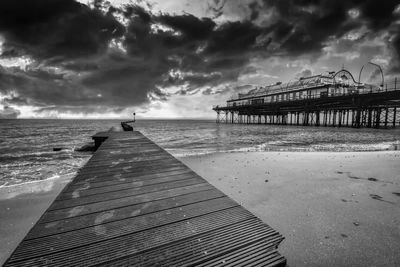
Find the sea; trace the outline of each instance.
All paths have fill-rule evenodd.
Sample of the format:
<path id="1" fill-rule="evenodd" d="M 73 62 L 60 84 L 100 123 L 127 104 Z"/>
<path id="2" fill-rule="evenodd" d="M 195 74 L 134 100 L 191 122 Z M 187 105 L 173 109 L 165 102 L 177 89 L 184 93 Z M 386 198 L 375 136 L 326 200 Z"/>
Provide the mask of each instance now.
<path id="1" fill-rule="evenodd" d="M 373 151 L 393 150 L 399 147 L 400 139 L 400 129 L 367 129 L 311 127 L 260 125 L 218 124 L 212 120 L 138 120 L 134 125 L 135 130 L 138 130 L 176 157 L 184 157 L 223 152 L 233 153 L 244 151 Z M 17 119 L 15 120 L 0 120 L 0 187 L 10 187 L 21 184 L 73 175 L 91 157 L 91 152 L 76 152 L 75 149 L 91 142 L 90 136 L 100 131 L 120 128 L 120 120 L 61 120 L 39 119 Z M 53 151 L 53 148 L 61 148 L 61 151 Z"/>

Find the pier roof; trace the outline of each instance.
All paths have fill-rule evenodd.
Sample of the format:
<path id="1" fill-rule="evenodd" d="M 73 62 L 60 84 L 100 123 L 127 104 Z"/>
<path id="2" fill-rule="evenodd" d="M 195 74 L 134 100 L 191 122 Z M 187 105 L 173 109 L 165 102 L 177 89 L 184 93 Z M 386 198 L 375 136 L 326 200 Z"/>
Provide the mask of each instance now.
<path id="1" fill-rule="evenodd" d="M 238 99 L 252 97 L 260 96 L 284 92 L 289 92 L 309 88 L 321 87 L 329 85 L 337 84 L 358 86 L 363 85 L 356 82 L 350 72 L 344 69 L 337 72 L 327 72 L 307 77 L 302 77 L 297 80 L 284 83 L 278 82 L 272 85 L 257 87 L 253 89 L 246 93 L 238 93 Z"/>

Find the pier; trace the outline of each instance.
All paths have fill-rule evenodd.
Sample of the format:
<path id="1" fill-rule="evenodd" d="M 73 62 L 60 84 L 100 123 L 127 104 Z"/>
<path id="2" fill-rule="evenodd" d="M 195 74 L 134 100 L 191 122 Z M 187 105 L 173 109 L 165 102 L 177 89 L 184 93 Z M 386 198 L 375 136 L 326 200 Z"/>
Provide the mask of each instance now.
<path id="1" fill-rule="evenodd" d="M 400 84 L 396 79 L 385 84 L 376 85 L 364 84 L 355 81 L 351 73 L 346 70 L 341 70 L 335 73 L 324 74 L 302 78 L 298 81 L 284 84 L 280 83 L 271 86 L 261 87 L 228 100 L 226 106 L 216 106 L 212 108 L 217 114 L 216 123 L 284 125 L 307 126 L 369 128 L 393 128 L 400 125 L 400 117 L 398 113 L 400 109 Z"/>
<path id="2" fill-rule="evenodd" d="M 102 132 L 92 136 L 98 149 L 87 163 L 57 197 L 17 247 L 4 266 L 204 266 L 286 266 L 286 259 L 276 251 L 283 236 L 228 197 L 167 152 L 139 132 Z"/>

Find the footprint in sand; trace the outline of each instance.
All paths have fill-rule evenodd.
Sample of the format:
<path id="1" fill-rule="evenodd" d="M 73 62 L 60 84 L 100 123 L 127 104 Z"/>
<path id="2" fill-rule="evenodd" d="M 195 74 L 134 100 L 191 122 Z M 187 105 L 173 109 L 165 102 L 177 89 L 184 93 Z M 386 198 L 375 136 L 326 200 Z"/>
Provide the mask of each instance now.
<path id="1" fill-rule="evenodd" d="M 347 174 L 348 177 L 352 179 L 361 179 L 361 178 L 354 176 L 350 175 L 350 172 L 346 172 L 338 171 L 335 173 L 340 174 Z"/>
<path id="2" fill-rule="evenodd" d="M 337 171 L 336 173 L 340 174 L 344 174 L 346 173 L 349 178 L 351 179 L 362 180 L 366 180 L 376 182 L 380 181 L 376 178 L 372 177 L 367 178 L 363 178 L 351 175 L 351 173 L 349 172 L 345 172 Z"/>
<path id="3" fill-rule="evenodd" d="M 374 194 L 370 194 L 370 197 L 377 200 L 382 200 L 382 197 L 378 195 Z"/>
<path id="4" fill-rule="evenodd" d="M 393 202 L 385 200 L 380 196 L 375 194 L 370 194 L 370 197 L 373 199 L 378 200 L 384 202 L 391 203 L 389 204 L 394 204 Z"/>
<path id="5" fill-rule="evenodd" d="M 349 174 L 351 173 L 347 173 L 348 177 L 351 179 L 356 179 L 357 180 L 362 179 L 362 178 L 355 176 Z"/>

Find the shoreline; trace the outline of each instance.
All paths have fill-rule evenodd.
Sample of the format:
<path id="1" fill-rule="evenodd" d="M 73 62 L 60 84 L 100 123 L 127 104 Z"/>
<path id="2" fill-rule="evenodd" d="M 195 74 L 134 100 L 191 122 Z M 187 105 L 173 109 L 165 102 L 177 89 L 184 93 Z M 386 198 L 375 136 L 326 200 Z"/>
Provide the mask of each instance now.
<path id="1" fill-rule="evenodd" d="M 285 238 L 277 250 L 288 259 L 288 266 L 400 266 L 400 260 L 400 184 L 400 151 L 381 151 L 377 152 L 252 152 L 224 153 L 202 156 L 183 158 L 179 159 L 204 178 L 282 234 Z"/>
<path id="2" fill-rule="evenodd" d="M 0 266 L 2 266 L 20 242 L 58 195 L 76 174 L 71 174 L 55 178 L 29 182 L 2 187 L 0 189 L 0 240 L 3 246 L 0 246 Z"/>
<path id="3" fill-rule="evenodd" d="M 400 264 L 400 256 L 393 256 L 394 249 L 400 250 L 400 216 L 400 166 L 400 151 L 328 152 L 324 151 L 312 152 L 259 151 L 255 152 L 239 152 L 235 151 L 177 157 L 205 179 L 242 205 L 286 237 L 279 247 L 279 251 L 287 258 L 290 266 L 344 265 L 361 266 L 372 262 L 380 266 L 389 266 L 393 263 Z M 77 173 L 68 176 L 0 187 L 0 235 L 2 243 L 7 245 L 0 248 L 0 266 L 4 263 L 10 254 L 64 187 Z M 387 260 L 386 264 L 372 261 L 379 259 L 384 255 Z M 359 254 L 352 261 L 347 251 Z M 364 171 L 366 165 L 371 168 Z M 368 231 L 374 233 L 366 235 Z"/>

